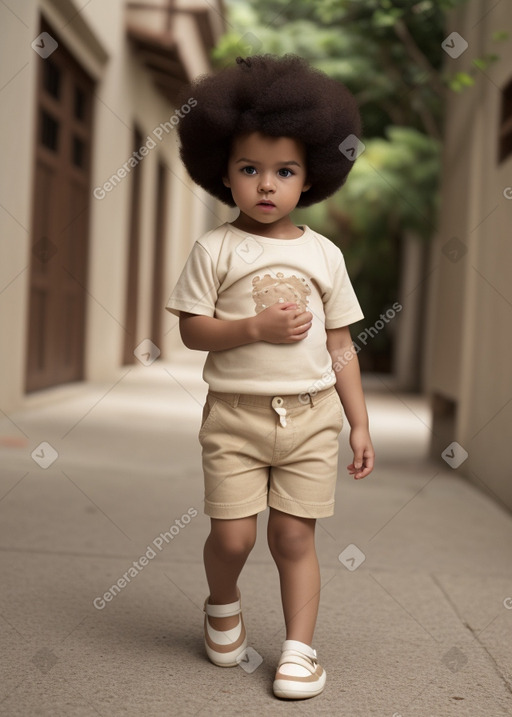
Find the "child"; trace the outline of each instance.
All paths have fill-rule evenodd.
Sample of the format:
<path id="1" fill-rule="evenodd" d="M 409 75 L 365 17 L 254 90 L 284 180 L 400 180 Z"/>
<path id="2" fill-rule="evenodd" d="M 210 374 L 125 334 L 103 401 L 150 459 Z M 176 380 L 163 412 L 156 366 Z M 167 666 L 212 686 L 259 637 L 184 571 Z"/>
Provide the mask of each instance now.
<path id="1" fill-rule="evenodd" d="M 205 543 L 204 560 L 210 594 L 205 603 L 205 649 L 210 660 L 218 666 L 236 666 L 248 646 L 237 580 L 256 539 L 257 513 L 269 506 L 268 543 L 279 572 L 286 636 L 273 687 L 276 697 L 300 700 L 321 693 L 327 677 L 312 646 L 320 593 L 320 577 L 314 537 L 316 519 L 333 515 L 339 434 L 343 420 L 342 404 L 351 428 L 350 437 L 353 459 L 347 470 L 358 480 L 372 472 L 374 458 L 358 363 L 348 326 L 363 316 L 347 275 L 342 254 L 334 244 L 306 226 L 294 226 L 289 215 L 294 208 L 319 202 L 343 185 L 352 164 L 337 147 L 348 135 L 361 133 L 356 101 L 344 86 L 313 69 L 297 56 L 276 57 L 268 55 L 247 58 L 211 77 L 201 78 L 191 89 L 197 106 L 180 121 L 181 156 L 193 180 L 213 195 L 241 211 L 234 222 L 226 223 L 197 240 L 166 308 L 179 316 L 182 340 L 189 349 L 209 351 L 203 375 L 209 386 L 200 432 L 205 482 L 205 513 L 211 517 L 211 531 Z"/>

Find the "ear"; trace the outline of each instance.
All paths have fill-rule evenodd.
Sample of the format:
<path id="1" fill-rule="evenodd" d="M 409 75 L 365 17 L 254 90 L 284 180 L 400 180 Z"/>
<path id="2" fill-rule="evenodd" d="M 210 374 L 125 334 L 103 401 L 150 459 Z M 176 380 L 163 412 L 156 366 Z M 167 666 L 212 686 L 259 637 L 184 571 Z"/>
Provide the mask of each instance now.
<path id="1" fill-rule="evenodd" d="M 302 190 L 300 191 L 304 192 L 308 191 L 311 188 L 312 184 L 311 182 L 306 182 L 303 186 Z"/>
<path id="2" fill-rule="evenodd" d="M 230 182 L 228 177 L 227 176 L 223 176 L 222 180 L 224 185 L 225 186 L 229 188 L 230 188 Z"/>

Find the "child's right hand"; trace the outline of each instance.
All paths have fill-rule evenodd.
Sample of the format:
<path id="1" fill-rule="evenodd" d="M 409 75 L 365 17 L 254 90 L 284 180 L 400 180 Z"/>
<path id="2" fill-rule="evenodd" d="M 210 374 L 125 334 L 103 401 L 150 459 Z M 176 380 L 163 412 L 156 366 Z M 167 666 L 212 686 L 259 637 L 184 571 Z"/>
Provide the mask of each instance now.
<path id="1" fill-rule="evenodd" d="M 256 340 L 277 344 L 285 343 L 292 343 L 300 341 L 307 337 L 309 329 L 311 328 L 313 315 L 309 311 L 299 312 L 296 303 L 286 302 L 288 303 L 277 303 L 263 310 L 252 319 L 255 332 Z"/>

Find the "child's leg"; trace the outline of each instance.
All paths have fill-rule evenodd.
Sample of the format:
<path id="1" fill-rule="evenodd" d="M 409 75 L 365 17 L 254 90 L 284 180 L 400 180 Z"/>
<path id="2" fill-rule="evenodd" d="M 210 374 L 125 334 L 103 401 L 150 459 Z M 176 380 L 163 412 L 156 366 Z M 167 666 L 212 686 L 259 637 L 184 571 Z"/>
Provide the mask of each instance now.
<path id="1" fill-rule="evenodd" d="M 248 517 L 239 519 L 211 519 L 211 530 L 204 547 L 204 559 L 205 569 L 210 591 L 209 603 L 214 604 L 228 604 L 238 600 L 237 583 L 239 575 L 256 540 L 257 514 Z M 209 623 L 215 630 L 228 630 L 237 625 L 239 620 L 238 615 L 232 617 L 220 618 L 209 617 Z"/>
<path id="2" fill-rule="evenodd" d="M 286 628 L 286 639 L 297 640 L 308 645 L 312 644 L 318 609 L 320 592 L 320 572 L 315 547 L 315 519 L 301 518 L 270 508 L 268 527 L 268 544 L 279 571 L 282 602 Z"/>

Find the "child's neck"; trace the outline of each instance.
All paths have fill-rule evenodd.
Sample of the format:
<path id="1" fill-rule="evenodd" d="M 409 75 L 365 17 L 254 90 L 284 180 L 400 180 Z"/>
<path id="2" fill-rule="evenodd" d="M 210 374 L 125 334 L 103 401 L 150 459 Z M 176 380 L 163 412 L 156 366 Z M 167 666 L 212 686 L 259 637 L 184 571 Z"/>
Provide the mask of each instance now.
<path id="1" fill-rule="evenodd" d="M 266 224 L 255 220 L 241 212 L 239 215 L 231 224 L 236 228 L 247 233 L 254 234 L 265 237 L 269 237 L 281 239 L 295 239 L 301 237 L 304 233 L 303 228 L 295 226 L 289 216 L 283 217 L 276 221 Z"/>

